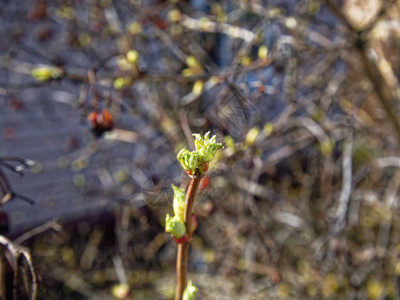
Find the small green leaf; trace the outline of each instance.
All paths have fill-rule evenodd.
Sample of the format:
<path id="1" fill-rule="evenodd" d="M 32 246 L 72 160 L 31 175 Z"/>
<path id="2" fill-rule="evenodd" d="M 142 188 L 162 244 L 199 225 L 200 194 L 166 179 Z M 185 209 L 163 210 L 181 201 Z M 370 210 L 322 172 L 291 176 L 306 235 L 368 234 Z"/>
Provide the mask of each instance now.
<path id="1" fill-rule="evenodd" d="M 168 214 L 166 215 L 165 228 L 166 232 L 170 233 L 171 234 L 176 238 L 180 238 L 181 237 L 186 233 L 186 228 L 183 222 L 176 216 L 172 217 Z"/>
<path id="2" fill-rule="evenodd" d="M 173 207 L 175 215 L 176 216 L 183 222 L 184 218 L 185 196 L 186 198 L 185 192 L 183 189 L 179 188 L 172 184 L 172 187 L 174 192 L 173 203 Z"/>

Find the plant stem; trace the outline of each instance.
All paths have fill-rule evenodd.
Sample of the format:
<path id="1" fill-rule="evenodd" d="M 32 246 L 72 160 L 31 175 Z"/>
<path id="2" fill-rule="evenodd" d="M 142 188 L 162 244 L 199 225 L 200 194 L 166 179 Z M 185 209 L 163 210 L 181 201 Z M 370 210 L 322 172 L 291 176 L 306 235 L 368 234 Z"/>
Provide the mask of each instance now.
<path id="1" fill-rule="evenodd" d="M 184 220 L 185 226 L 187 230 L 188 240 L 187 242 L 182 244 L 178 244 L 177 260 L 176 264 L 177 272 L 177 281 L 175 295 L 175 300 L 182 300 L 183 294 L 186 286 L 187 278 L 187 263 L 188 255 L 189 243 L 192 233 L 190 233 L 191 218 L 195 196 L 202 177 L 197 171 L 196 174 L 191 178 L 186 195 L 185 201 Z"/>
<path id="2" fill-rule="evenodd" d="M 175 300 L 182 300 L 183 295 L 186 284 L 187 278 L 187 259 L 188 255 L 189 243 L 187 242 L 182 244 L 178 244 L 177 259 L 176 267 L 177 269 L 177 281 L 175 293 Z"/>

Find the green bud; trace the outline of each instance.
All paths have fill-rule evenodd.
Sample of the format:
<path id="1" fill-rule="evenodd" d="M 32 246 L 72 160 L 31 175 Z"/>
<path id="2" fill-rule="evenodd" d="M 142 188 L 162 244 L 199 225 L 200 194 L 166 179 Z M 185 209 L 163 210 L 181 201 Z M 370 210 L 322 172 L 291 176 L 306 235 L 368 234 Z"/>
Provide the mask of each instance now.
<path id="1" fill-rule="evenodd" d="M 135 64 L 137 63 L 139 56 L 139 55 L 138 51 L 134 50 L 129 50 L 126 56 L 127 59 L 130 63 Z"/>
<path id="2" fill-rule="evenodd" d="M 168 213 L 166 216 L 165 227 L 166 232 L 167 232 L 173 235 L 173 237 L 178 238 L 182 237 L 186 232 L 186 228 L 182 220 L 180 220 L 178 216 L 171 217 Z"/>
<path id="3" fill-rule="evenodd" d="M 250 146 L 254 144 L 260 132 L 260 131 L 259 127 L 255 126 L 256 127 L 251 128 L 248 132 L 245 139 L 245 144 L 246 146 Z"/>
<path id="4" fill-rule="evenodd" d="M 178 160 L 181 164 L 184 169 L 188 171 L 195 171 L 198 166 L 199 153 L 196 151 L 191 152 L 185 149 L 183 149 L 178 153 L 177 158 Z"/>
<path id="5" fill-rule="evenodd" d="M 39 67 L 34 69 L 31 71 L 31 75 L 36 79 L 40 81 L 48 81 L 48 80 L 60 78 L 62 74 L 62 70 L 58 68 L 49 66 L 42 66 L 44 67 Z"/>
<path id="6" fill-rule="evenodd" d="M 180 21 L 182 16 L 181 12 L 177 9 L 175 9 L 171 10 L 168 14 L 168 19 L 173 22 L 178 22 Z"/>
<path id="7" fill-rule="evenodd" d="M 319 148 L 322 154 L 326 157 L 327 157 L 331 156 L 334 149 L 334 143 L 329 139 L 327 139 L 320 143 Z"/>
<path id="8" fill-rule="evenodd" d="M 199 163 L 202 164 L 200 163 L 210 162 L 213 158 L 217 150 L 223 148 L 222 144 L 218 143 L 216 143 L 216 138 L 215 134 L 210 140 L 209 136 L 210 132 L 207 132 L 202 138 L 200 134 L 193 134 L 196 140 L 195 141 L 196 150 L 199 154 Z"/>
<path id="9" fill-rule="evenodd" d="M 216 142 L 216 138 L 215 134 L 210 140 L 209 136 L 210 132 L 207 132 L 203 137 L 199 134 L 192 134 L 195 138 L 195 144 L 196 150 L 191 152 L 185 149 L 183 149 L 178 153 L 177 158 L 180 162 L 183 168 L 191 175 L 198 169 L 200 173 L 206 172 L 208 168 L 208 164 L 213 158 L 217 150 L 223 148 L 222 144 Z"/>
<path id="10" fill-rule="evenodd" d="M 195 286 L 193 284 L 191 280 L 189 280 L 187 284 L 187 286 L 184 292 L 183 296 L 183 300 L 195 300 L 195 296 L 198 290 L 199 289 Z"/>
<path id="11" fill-rule="evenodd" d="M 130 292 L 128 284 L 124 283 L 120 283 L 122 284 L 117 284 L 112 287 L 112 291 L 111 292 L 113 296 L 117 299 L 127 299 L 129 296 L 129 292 Z"/>
<path id="12" fill-rule="evenodd" d="M 235 150 L 235 141 L 232 136 L 227 135 L 226 137 L 225 135 L 225 140 L 224 142 L 227 147 L 232 149 Z"/>
<path id="13" fill-rule="evenodd" d="M 260 59 L 266 59 L 268 56 L 268 50 L 267 46 L 263 45 L 259 47 L 258 51 L 258 55 Z"/>
<path id="14" fill-rule="evenodd" d="M 185 199 L 186 196 L 184 190 L 175 186 L 176 185 L 172 185 L 173 190 L 174 192 L 173 203 L 173 207 L 175 215 L 176 216 L 182 221 L 184 221 L 184 217 Z"/>
<path id="15" fill-rule="evenodd" d="M 274 125 L 271 123 L 267 123 L 265 124 L 263 129 L 265 134 L 267 135 L 265 136 L 269 136 L 273 133 L 274 129 Z"/>
<path id="16" fill-rule="evenodd" d="M 119 77 L 115 79 L 113 84 L 115 89 L 122 89 L 128 86 L 132 83 L 132 79 L 129 77 Z"/>
<path id="17" fill-rule="evenodd" d="M 186 63 L 189 67 L 190 68 L 197 68 L 201 67 L 201 65 L 197 59 L 192 55 L 191 55 L 186 58 Z"/>

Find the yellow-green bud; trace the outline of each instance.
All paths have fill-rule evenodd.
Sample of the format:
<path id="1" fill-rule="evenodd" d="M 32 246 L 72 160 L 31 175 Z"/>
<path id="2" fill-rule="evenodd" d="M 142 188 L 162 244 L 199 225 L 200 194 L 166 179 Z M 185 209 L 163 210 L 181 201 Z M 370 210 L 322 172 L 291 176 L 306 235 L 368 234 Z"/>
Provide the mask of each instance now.
<path id="1" fill-rule="evenodd" d="M 168 19 L 173 22 L 178 22 L 180 21 L 182 16 L 181 12 L 177 9 L 175 9 L 171 10 L 168 14 Z"/>
<path id="2" fill-rule="evenodd" d="M 204 86 L 204 82 L 201 80 L 196 80 L 194 84 L 192 89 L 192 93 L 196 96 L 198 96 L 202 94 Z"/>
<path id="3" fill-rule="evenodd" d="M 222 144 L 218 143 L 216 143 L 216 138 L 215 134 L 210 140 L 209 136 L 210 132 L 207 132 L 202 138 L 200 134 L 193 134 L 196 140 L 195 141 L 196 150 L 199 154 L 199 164 L 207 162 L 210 162 L 213 158 L 217 150 L 223 148 Z"/>
<path id="4" fill-rule="evenodd" d="M 267 59 L 268 55 L 268 50 L 267 46 L 263 45 L 259 47 L 258 51 L 258 55 L 260 59 Z"/>
<path id="5" fill-rule="evenodd" d="M 183 296 L 183 300 L 195 300 L 195 296 L 198 290 L 199 289 L 195 286 L 193 284 L 191 280 L 189 280 L 187 284 L 187 286 L 184 292 Z"/>
<path id="6" fill-rule="evenodd" d="M 134 35 L 138 34 L 142 32 L 142 27 L 140 23 L 136 22 L 132 22 L 128 27 L 128 31 L 133 35 Z"/>
<path id="7" fill-rule="evenodd" d="M 126 87 L 130 85 L 132 82 L 131 78 L 127 77 L 120 77 L 116 78 L 113 84 L 115 89 L 121 89 Z"/>
<path id="8" fill-rule="evenodd" d="M 129 50 L 126 56 L 127 59 L 130 63 L 135 64 L 137 63 L 139 56 L 139 55 L 138 51 L 134 50 Z"/>
<path id="9" fill-rule="evenodd" d="M 260 131 L 259 127 L 256 126 L 256 127 L 251 128 L 248 132 L 245 139 L 245 144 L 248 146 L 250 146 L 254 144 L 258 136 Z"/>
<path id="10" fill-rule="evenodd" d="M 195 171 L 198 166 L 198 163 L 199 153 L 196 151 L 191 152 L 185 149 L 183 149 L 178 153 L 177 158 L 178 160 L 181 164 L 184 169 L 188 171 Z"/>
<path id="11" fill-rule="evenodd" d="M 176 185 L 172 185 L 173 190 L 174 192 L 173 203 L 173 207 L 175 215 L 176 216 L 182 221 L 184 221 L 184 217 L 185 199 L 186 196 L 184 190 L 175 186 Z"/>
<path id="12" fill-rule="evenodd" d="M 190 68 L 196 68 L 201 67 L 201 65 L 198 60 L 193 56 L 191 55 L 186 58 L 186 63 L 189 67 Z"/>
<path id="13" fill-rule="evenodd" d="M 42 66 L 44 67 L 39 67 L 34 69 L 31 71 L 31 75 L 36 79 L 40 81 L 48 81 L 48 80 L 60 78 L 62 74 L 62 70 L 58 68 L 49 66 Z"/>
<path id="14" fill-rule="evenodd" d="M 208 168 L 208 164 L 213 158 L 217 150 L 223 148 L 222 144 L 216 142 L 216 138 L 215 134 L 210 140 L 209 136 L 210 132 L 207 132 L 203 137 L 199 134 L 192 134 L 195 138 L 195 144 L 196 150 L 191 152 L 185 149 L 183 149 L 178 153 L 177 158 L 180 162 L 182 166 L 190 175 L 198 169 L 201 173 L 206 172 Z"/>
<path id="15" fill-rule="evenodd" d="M 264 133 L 268 136 L 269 136 L 273 133 L 274 129 L 274 125 L 271 123 L 266 123 L 264 126 L 263 131 L 264 129 Z"/>
<path id="16" fill-rule="evenodd" d="M 114 297 L 118 299 L 127 299 L 128 296 L 129 298 L 129 292 L 130 292 L 128 284 L 124 283 L 120 283 L 122 284 L 117 284 L 112 287 L 112 291 L 111 292 Z"/>
<path id="17" fill-rule="evenodd" d="M 173 237 L 178 238 L 182 237 L 186 232 L 186 228 L 182 220 L 180 220 L 178 216 L 171 217 L 168 213 L 166 216 L 165 227 L 166 232 L 170 233 Z"/>

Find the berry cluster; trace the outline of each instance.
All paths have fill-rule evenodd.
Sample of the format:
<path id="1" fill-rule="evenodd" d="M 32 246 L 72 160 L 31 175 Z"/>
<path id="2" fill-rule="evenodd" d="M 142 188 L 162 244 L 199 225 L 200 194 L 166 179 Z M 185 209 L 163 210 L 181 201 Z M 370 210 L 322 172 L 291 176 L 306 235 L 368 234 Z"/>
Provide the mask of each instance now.
<path id="1" fill-rule="evenodd" d="M 105 132 L 113 130 L 114 126 L 114 124 L 112 116 L 108 109 L 104 109 L 100 112 L 96 111 L 92 112 L 88 115 L 88 119 L 90 123 L 91 129 L 93 133 L 96 137 L 100 137 Z"/>

